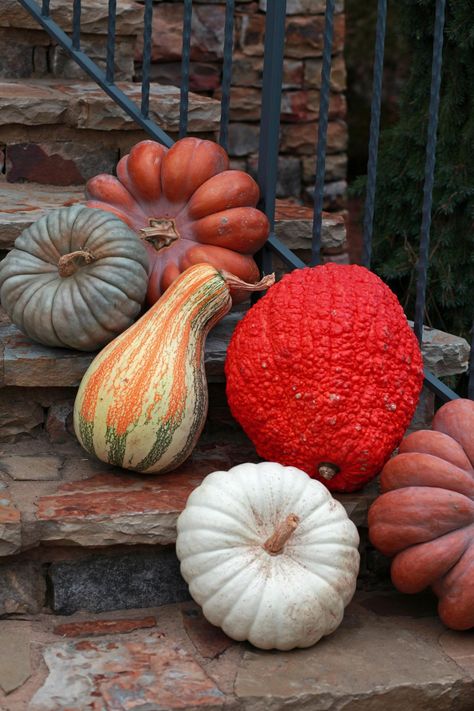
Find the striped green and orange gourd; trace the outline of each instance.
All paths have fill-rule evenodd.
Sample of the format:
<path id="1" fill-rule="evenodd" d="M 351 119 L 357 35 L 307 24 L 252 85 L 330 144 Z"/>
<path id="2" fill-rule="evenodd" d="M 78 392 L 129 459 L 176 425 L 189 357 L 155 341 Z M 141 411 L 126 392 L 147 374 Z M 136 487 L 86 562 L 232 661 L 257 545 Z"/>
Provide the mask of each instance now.
<path id="1" fill-rule="evenodd" d="M 208 395 L 204 364 L 204 344 L 210 328 L 228 312 L 232 303 L 230 289 L 252 291 L 263 290 L 273 283 L 273 274 L 257 284 L 248 284 L 207 264 L 197 264 L 184 271 L 156 303 L 134 324 L 104 348 L 91 363 L 81 382 L 74 406 L 74 427 L 76 435 L 84 448 L 102 461 L 128 469 L 146 473 L 166 472 L 178 467 L 191 453 L 202 430 L 207 415 Z"/>

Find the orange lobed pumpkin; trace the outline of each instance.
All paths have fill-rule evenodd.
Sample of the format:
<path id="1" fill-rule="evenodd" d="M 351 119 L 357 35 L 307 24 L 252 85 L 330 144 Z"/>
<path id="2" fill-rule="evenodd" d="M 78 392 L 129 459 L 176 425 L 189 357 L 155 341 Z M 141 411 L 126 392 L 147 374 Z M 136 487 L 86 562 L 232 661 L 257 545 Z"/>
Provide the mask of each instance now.
<path id="1" fill-rule="evenodd" d="M 370 541 L 385 555 L 394 556 L 391 568 L 392 581 L 401 592 L 417 593 L 430 585 L 439 599 L 438 611 L 443 622 L 452 629 L 462 630 L 474 627 L 474 400 L 457 399 L 442 406 L 434 417 L 431 430 L 421 430 L 408 435 L 400 445 L 399 453 L 385 465 L 381 475 L 381 486 L 383 493 L 370 508 L 368 520 Z"/>
<path id="2" fill-rule="evenodd" d="M 111 211 L 144 237 L 151 261 L 147 301 L 153 304 L 179 275 L 192 265 L 204 262 L 233 274 L 248 283 L 255 283 L 259 278 L 259 271 L 252 255 L 262 247 L 268 237 L 269 225 L 266 215 L 255 207 L 259 198 L 259 186 L 248 174 L 239 170 L 229 170 L 229 159 L 224 149 L 212 141 L 188 137 L 178 141 L 169 149 L 150 139 L 137 144 L 117 164 L 117 177 L 103 173 L 89 180 L 86 186 L 87 206 Z M 234 302 L 246 297 L 233 292 Z"/>

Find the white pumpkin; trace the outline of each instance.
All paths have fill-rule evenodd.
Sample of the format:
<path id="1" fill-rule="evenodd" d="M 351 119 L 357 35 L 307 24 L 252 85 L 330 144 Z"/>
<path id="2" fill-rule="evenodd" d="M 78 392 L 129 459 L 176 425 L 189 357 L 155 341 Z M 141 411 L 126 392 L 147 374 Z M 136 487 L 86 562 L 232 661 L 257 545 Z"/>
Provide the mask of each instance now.
<path id="1" fill-rule="evenodd" d="M 185 508 L 178 519 L 176 551 L 181 563 L 181 573 L 188 584 L 193 599 L 202 607 L 205 617 L 236 641 L 248 640 L 258 648 L 286 650 L 313 645 L 323 636 L 332 633 L 342 621 L 345 608 L 354 594 L 360 560 L 358 550 L 359 536 L 356 528 L 343 507 L 323 485 L 298 469 L 268 462 L 256 464 L 245 463 L 226 471 L 213 472 L 190 494 Z"/>

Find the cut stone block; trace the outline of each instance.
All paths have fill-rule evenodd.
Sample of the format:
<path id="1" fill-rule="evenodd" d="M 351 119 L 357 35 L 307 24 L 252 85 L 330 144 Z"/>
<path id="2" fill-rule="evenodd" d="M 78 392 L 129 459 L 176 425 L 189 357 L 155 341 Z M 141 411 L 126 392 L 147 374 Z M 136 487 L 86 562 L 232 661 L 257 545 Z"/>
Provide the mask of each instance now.
<path id="1" fill-rule="evenodd" d="M 151 709 L 198 709 L 223 708 L 225 701 L 225 696 L 189 653 L 177 641 L 173 643 L 163 638 L 159 632 L 151 632 L 138 640 L 127 638 L 111 640 L 85 640 L 72 643 L 58 643 L 47 648 L 43 654 L 50 673 L 46 682 L 35 694 L 28 708 L 32 711 L 50 711 L 54 709 L 75 709 L 92 707 L 130 710 L 134 708 Z"/>
<path id="2" fill-rule="evenodd" d="M 11 561 L 0 562 L 0 615 L 23 614 L 37 614 L 42 611 L 46 601 L 46 582 L 39 563 L 32 561 Z"/>
<path id="3" fill-rule="evenodd" d="M 2 620 L 0 623 L 0 637 L 1 641 L 0 650 L 0 686 L 7 695 L 24 684 L 31 674 L 30 651 L 31 627 L 31 623 L 24 621 Z"/>
<path id="4" fill-rule="evenodd" d="M 0 324 L 0 346 L 3 346 L 3 378 L 0 382 L 1 386 L 43 387 L 78 386 L 85 372 L 97 353 L 91 353 L 50 347 L 35 343 L 25 336 L 12 323 Z M 243 316 L 243 312 L 232 312 L 222 319 L 207 338 L 205 360 L 206 372 L 209 379 L 222 380 L 225 356 L 229 340 L 237 323 Z"/>
<path id="5" fill-rule="evenodd" d="M 93 82 L 64 83 L 59 80 L 39 79 L 21 83 L 3 80 L 0 84 L 0 126 L 14 124 L 28 125 L 65 124 L 72 128 L 104 131 L 115 130 L 136 130 L 136 123 L 99 87 Z M 179 127 L 180 101 L 180 92 L 177 87 L 152 84 L 150 88 L 150 119 L 166 131 L 177 131 Z M 220 102 L 191 92 L 189 96 L 188 125 L 189 132 L 206 132 L 218 129 L 220 120 Z M 141 99 L 141 85 L 131 82 L 118 82 L 117 87 L 139 106 Z"/>
<path id="6" fill-rule="evenodd" d="M 106 35 L 108 30 L 108 4 L 102 0 L 82 0 L 81 7 L 81 30 L 86 33 Z M 121 0 L 117 3 L 116 24 L 116 35 L 136 35 L 143 31 L 143 5 L 131 0 Z M 15 0 L 3 0 L 0 4 L 0 26 L 27 29 L 38 29 L 38 22 Z M 71 2 L 51 2 L 51 17 L 65 32 L 72 31 L 73 6 Z"/>
<path id="7" fill-rule="evenodd" d="M 88 559 L 53 563 L 49 570 L 49 575 L 53 597 L 52 607 L 55 613 L 66 615 L 82 610 L 97 612 L 135 608 L 149 608 L 186 600 L 190 597 L 187 585 L 180 574 L 179 562 L 173 547 L 144 552 L 134 552 L 120 555 L 100 556 Z"/>
<path id="8" fill-rule="evenodd" d="M 22 543 L 21 520 L 20 512 L 15 506 L 10 496 L 8 489 L 4 483 L 0 481 L 0 556 L 10 555 L 19 551 Z"/>
<path id="9" fill-rule="evenodd" d="M 290 249 L 311 249 L 313 222 L 313 212 L 312 208 L 295 205 L 286 204 L 282 202 L 277 202 L 275 214 L 275 233 Z M 339 248 L 344 245 L 346 238 L 346 230 L 344 218 L 340 215 L 328 213 L 323 213 L 321 242 L 323 248 Z"/>
<path id="10" fill-rule="evenodd" d="M 36 481 L 43 480 L 50 481 L 60 479 L 60 471 L 64 461 L 60 457 L 54 456 L 13 456 L 4 456 L 0 457 L 0 471 L 5 472 L 8 476 L 14 480 L 27 481 Z"/>
<path id="11" fill-rule="evenodd" d="M 53 210 L 79 202 L 84 201 L 84 186 L 76 187 L 72 186 L 67 188 L 34 184 L 16 184 L 0 182 L 0 249 L 10 249 L 13 245 L 15 239 L 29 226 L 35 221 L 46 215 Z"/>

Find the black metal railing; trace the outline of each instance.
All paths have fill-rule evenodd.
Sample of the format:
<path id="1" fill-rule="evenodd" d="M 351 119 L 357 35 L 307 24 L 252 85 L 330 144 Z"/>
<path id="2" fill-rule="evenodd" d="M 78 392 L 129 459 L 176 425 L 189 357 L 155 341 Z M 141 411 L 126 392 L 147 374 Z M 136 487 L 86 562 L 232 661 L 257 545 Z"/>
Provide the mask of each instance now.
<path id="1" fill-rule="evenodd" d="M 277 255 L 290 269 L 307 266 L 276 237 L 274 230 L 279 143 L 280 113 L 285 35 L 286 0 L 268 0 L 266 12 L 261 116 L 259 146 L 258 179 L 261 191 L 261 206 L 269 218 L 271 230 L 267 244 L 259 255 L 260 268 L 266 273 L 272 270 L 272 256 Z M 151 43 L 153 11 L 153 0 L 144 0 L 143 58 L 140 107 L 128 98 L 114 83 L 116 0 L 108 0 L 108 35 L 105 73 L 80 48 L 81 0 L 74 0 L 71 38 L 51 19 L 50 0 L 17 0 L 75 60 L 82 69 L 102 87 L 104 91 L 154 139 L 167 146 L 172 145 L 173 139 L 149 118 Z M 429 256 L 429 246 L 443 44 L 443 35 L 446 0 L 436 0 L 430 99 L 423 194 L 422 221 L 420 228 L 420 248 L 417 266 L 417 286 L 414 329 L 418 339 L 422 341 Z M 367 176 L 366 198 L 363 225 L 363 264 L 370 269 L 374 217 L 385 35 L 388 0 L 378 0 Z M 333 27 L 335 0 L 326 1 L 318 131 L 316 149 L 313 233 L 311 265 L 319 264 L 320 256 L 329 106 Z M 219 142 L 227 149 L 234 29 L 234 0 L 226 0 Z M 192 10 L 192 0 L 183 0 L 184 8 L 182 42 L 179 136 L 187 134 Z M 443 402 L 459 396 L 427 371 L 424 384 Z M 474 330 L 473 326 L 468 395 L 474 400 Z"/>

